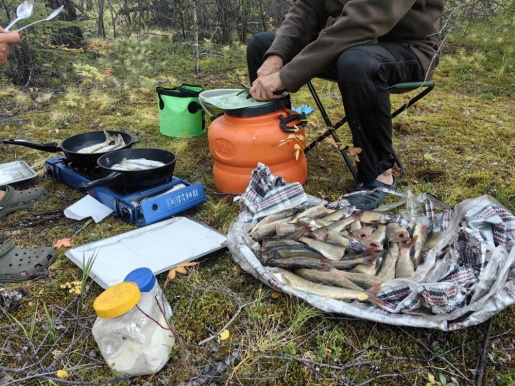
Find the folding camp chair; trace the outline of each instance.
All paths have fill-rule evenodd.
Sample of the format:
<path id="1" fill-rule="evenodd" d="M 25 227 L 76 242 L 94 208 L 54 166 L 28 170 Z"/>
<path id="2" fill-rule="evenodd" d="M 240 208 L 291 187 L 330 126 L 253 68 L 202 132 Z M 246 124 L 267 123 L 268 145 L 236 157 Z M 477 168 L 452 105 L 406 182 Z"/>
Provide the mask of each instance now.
<path id="1" fill-rule="evenodd" d="M 394 118 L 428 94 L 433 89 L 435 85 L 433 81 L 424 81 L 420 82 L 411 82 L 399 83 L 390 87 L 391 94 L 399 94 L 414 91 L 418 92 L 404 104 L 392 113 L 392 118 Z M 335 131 L 348 121 L 345 116 L 333 125 L 316 91 L 311 80 L 307 85 L 322 116 L 328 129 L 305 147 L 304 152 L 305 154 L 320 142 L 331 135 L 335 142 L 339 145 L 340 139 Z M 357 180 L 357 170 L 347 152 L 348 146 L 343 147 L 337 146 L 344 160 L 351 172 L 355 180 Z M 402 163 L 398 157 L 394 149 L 392 147 L 392 155 L 396 164 L 398 165 L 402 173 L 405 173 L 405 169 Z M 332 79 L 324 79 L 330 81 L 335 81 Z"/>

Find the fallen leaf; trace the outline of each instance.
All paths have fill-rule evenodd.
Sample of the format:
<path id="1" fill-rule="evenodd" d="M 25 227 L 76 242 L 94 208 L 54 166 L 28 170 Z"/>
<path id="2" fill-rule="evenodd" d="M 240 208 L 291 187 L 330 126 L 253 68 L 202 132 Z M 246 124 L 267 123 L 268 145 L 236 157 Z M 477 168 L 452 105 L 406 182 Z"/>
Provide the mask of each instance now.
<path id="1" fill-rule="evenodd" d="M 350 156 L 355 156 L 361 153 L 362 151 L 362 149 L 358 147 L 356 147 L 354 148 L 348 149 L 347 151 Z"/>
<path id="2" fill-rule="evenodd" d="M 220 334 L 219 340 L 227 340 L 229 338 L 230 334 L 229 330 L 225 329 L 227 330 L 222 331 Z"/>
<path id="3" fill-rule="evenodd" d="M 188 273 L 187 272 L 187 271 L 186 267 L 180 265 L 175 268 L 176 272 L 184 274 Z"/>
<path id="4" fill-rule="evenodd" d="M 272 298 L 276 299 L 280 297 L 281 297 L 281 293 L 276 291 L 274 291 L 271 295 Z"/>
<path id="5" fill-rule="evenodd" d="M 69 374 L 68 373 L 67 371 L 63 370 L 58 370 L 56 373 L 57 378 L 62 379 L 63 379 L 67 378 Z"/>
<path id="6" fill-rule="evenodd" d="M 68 238 L 64 238 L 59 240 L 54 244 L 54 248 L 58 249 L 63 246 L 65 247 L 69 247 L 72 245 L 73 241 L 72 239 Z"/>
<path id="7" fill-rule="evenodd" d="M 175 267 L 170 269 L 168 274 L 168 278 L 169 280 L 173 280 L 176 276 L 177 273 L 187 274 L 187 270 L 186 267 L 194 266 L 195 265 L 200 264 L 197 262 L 188 262 L 179 264 Z"/>

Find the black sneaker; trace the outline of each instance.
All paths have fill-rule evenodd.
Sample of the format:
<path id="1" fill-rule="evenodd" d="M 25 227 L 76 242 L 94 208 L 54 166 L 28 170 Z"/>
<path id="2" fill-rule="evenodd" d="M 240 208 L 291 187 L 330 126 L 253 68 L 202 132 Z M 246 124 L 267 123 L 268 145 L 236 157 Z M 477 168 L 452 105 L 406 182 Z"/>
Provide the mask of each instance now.
<path id="1" fill-rule="evenodd" d="M 397 187 L 397 181 L 395 177 L 393 177 L 393 183 L 390 185 L 381 182 L 377 180 L 375 180 L 357 187 L 357 190 L 363 192 L 368 192 L 370 193 L 357 194 L 351 195 L 345 198 L 349 201 L 350 205 L 355 206 L 359 210 L 372 210 L 378 207 L 384 200 L 388 196 L 388 192 L 376 188 L 381 188 L 395 191 Z"/>

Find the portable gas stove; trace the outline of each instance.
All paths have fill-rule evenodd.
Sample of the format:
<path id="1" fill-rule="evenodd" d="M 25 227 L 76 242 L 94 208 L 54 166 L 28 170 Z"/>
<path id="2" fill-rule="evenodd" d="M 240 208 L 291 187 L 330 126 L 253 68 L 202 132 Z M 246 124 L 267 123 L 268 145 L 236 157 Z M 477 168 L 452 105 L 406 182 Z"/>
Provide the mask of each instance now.
<path id="1" fill-rule="evenodd" d="M 113 210 L 114 215 L 129 223 L 133 223 L 142 226 L 148 225 L 170 217 L 173 215 L 206 202 L 205 192 L 202 183 L 192 184 L 173 176 L 169 181 L 155 186 L 142 188 L 112 187 L 99 187 L 93 188 L 87 192 L 99 201 Z M 62 182 L 75 189 L 94 180 L 102 177 L 98 169 L 77 169 L 70 165 L 66 157 L 60 156 L 46 161 L 45 166 L 47 174 L 56 181 Z"/>

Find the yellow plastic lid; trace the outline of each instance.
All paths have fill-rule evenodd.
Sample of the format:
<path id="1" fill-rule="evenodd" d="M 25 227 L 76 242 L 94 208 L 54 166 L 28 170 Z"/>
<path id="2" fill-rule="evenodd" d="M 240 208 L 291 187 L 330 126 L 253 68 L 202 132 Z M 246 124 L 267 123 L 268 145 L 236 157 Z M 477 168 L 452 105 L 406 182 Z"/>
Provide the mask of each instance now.
<path id="1" fill-rule="evenodd" d="M 122 282 L 107 289 L 98 296 L 93 303 L 93 307 L 98 316 L 105 319 L 115 318 L 124 314 L 131 310 L 139 301 L 141 297 L 141 293 L 137 284 L 133 282 Z"/>

